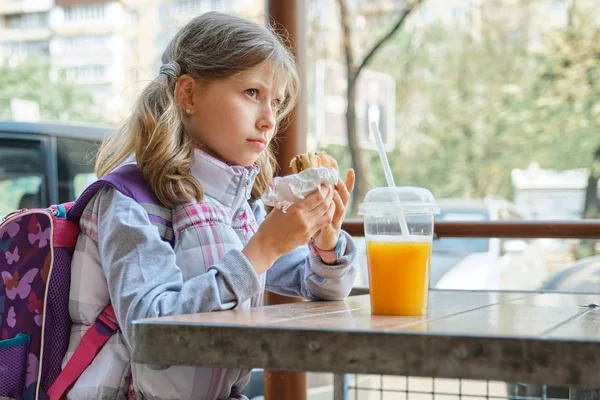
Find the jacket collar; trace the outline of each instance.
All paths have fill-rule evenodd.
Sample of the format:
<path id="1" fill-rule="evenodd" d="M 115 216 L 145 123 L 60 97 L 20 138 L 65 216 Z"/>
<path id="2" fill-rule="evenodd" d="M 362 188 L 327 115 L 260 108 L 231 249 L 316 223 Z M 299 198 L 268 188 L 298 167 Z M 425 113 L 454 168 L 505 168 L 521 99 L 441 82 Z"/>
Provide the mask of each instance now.
<path id="1" fill-rule="evenodd" d="M 199 180 L 204 190 L 204 194 L 218 201 L 227 207 L 235 211 L 239 209 L 243 203 L 250 199 L 253 186 L 259 171 L 259 167 L 255 165 L 250 167 L 246 167 L 234 165 L 230 165 L 215 158 L 200 150 L 195 149 L 195 159 L 191 169 L 192 175 Z"/>

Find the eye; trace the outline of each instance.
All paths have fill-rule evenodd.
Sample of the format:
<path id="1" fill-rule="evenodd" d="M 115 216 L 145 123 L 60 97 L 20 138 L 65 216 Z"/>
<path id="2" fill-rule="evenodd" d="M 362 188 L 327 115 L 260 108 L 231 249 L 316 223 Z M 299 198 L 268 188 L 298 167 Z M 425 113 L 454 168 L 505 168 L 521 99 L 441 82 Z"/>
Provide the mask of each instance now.
<path id="1" fill-rule="evenodd" d="M 259 93 L 258 89 L 248 89 L 244 91 L 246 92 L 246 94 L 253 98 L 257 98 Z"/>

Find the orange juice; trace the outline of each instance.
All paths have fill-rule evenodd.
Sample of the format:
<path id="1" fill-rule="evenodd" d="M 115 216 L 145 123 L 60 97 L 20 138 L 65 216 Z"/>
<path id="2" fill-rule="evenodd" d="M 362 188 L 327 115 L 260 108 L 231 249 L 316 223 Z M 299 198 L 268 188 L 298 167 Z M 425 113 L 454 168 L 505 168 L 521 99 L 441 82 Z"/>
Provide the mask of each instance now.
<path id="1" fill-rule="evenodd" d="M 421 241 L 417 240 L 409 242 L 391 241 L 367 241 L 367 252 L 369 272 L 371 308 L 372 314 L 379 315 L 392 315 L 413 316 L 424 315 L 427 303 L 429 265 L 431 250 L 431 240 Z"/>

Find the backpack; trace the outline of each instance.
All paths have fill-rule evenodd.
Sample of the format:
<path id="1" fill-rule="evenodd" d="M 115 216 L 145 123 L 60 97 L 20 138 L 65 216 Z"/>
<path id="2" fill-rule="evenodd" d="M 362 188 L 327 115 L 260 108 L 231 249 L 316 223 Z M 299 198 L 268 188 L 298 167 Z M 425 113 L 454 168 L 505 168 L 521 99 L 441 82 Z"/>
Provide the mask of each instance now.
<path id="1" fill-rule="evenodd" d="M 164 241 L 172 242 L 173 236 L 169 221 L 164 218 L 166 210 L 161 204 L 148 186 L 136 165 L 126 165 L 90 185 L 75 202 L 57 205 L 44 209 L 28 209 L 20 210 L 6 216 L 0 224 L 0 399 L 61 399 L 95 357 L 105 343 L 119 328 L 112 306 L 108 305 L 83 337 L 80 344 L 63 370 L 61 365 L 67 350 L 72 325 L 69 313 L 69 297 L 71 274 L 71 259 L 80 230 L 79 221 L 85 207 L 98 191 L 104 187 L 111 186 L 140 203 L 146 210 Z"/>

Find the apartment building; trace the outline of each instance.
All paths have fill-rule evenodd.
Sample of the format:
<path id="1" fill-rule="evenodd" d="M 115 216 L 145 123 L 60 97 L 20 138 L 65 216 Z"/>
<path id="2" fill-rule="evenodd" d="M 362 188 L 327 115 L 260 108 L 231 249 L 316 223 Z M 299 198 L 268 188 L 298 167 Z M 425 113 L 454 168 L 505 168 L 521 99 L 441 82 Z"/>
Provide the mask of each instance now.
<path id="1" fill-rule="evenodd" d="M 6 58 L 21 59 L 33 55 L 37 55 L 44 58 L 49 57 L 49 52 L 51 33 L 49 18 L 50 12 L 54 4 L 54 0 L 0 0 L 0 56 Z"/>
<path id="2" fill-rule="evenodd" d="M 156 76 L 161 63 L 160 57 L 168 42 L 178 29 L 193 17 L 211 10 L 231 12 L 259 21 L 264 19 L 264 0 L 4 0 L 0 0 L 0 61 L 13 65 L 33 57 L 49 62 L 52 68 L 54 79 L 63 79 L 84 87 L 92 94 L 94 105 L 90 112 L 100 116 L 106 123 L 118 123 L 126 116 L 137 95 L 151 78 Z"/>
<path id="3" fill-rule="evenodd" d="M 66 80 L 86 87 L 92 95 L 94 102 L 94 112 L 100 115 L 109 122 L 116 122 L 119 118 L 118 114 L 124 103 L 122 92 L 125 85 L 132 80 L 131 72 L 137 51 L 134 38 L 136 29 L 135 17 L 121 2 L 101 0 L 55 0 L 55 4 L 50 14 L 50 23 L 53 35 L 50 45 L 50 62 L 57 74 Z"/>
<path id="4" fill-rule="evenodd" d="M 93 96 L 95 105 L 91 112 L 97 113 L 108 122 L 118 123 L 126 115 L 135 97 L 156 74 L 160 65 L 160 56 L 169 40 L 180 27 L 195 16 L 210 10 L 216 10 L 235 13 L 260 22 L 264 20 L 264 0 L 0 0 L 0 62 L 16 63 L 35 56 L 51 63 L 56 78 L 62 77 L 88 89 Z M 480 34 L 487 18 L 497 17 L 501 7 L 509 13 L 511 4 L 523 11 L 525 6 L 516 0 L 491 0 L 498 8 L 483 0 L 426 0 L 405 28 L 417 32 L 428 25 L 438 22 L 470 29 L 475 38 Z M 341 58 L 341 31 L 339 23 L 339 9 L 336 0 L 310 0 L 307 4 L 309 23 L 316 20 L 320 28 L 318 36 L 312 39 L 318 43 L 327 43 L 328 58 Z M 356 33 L 363 31 L 360 35 L 374 35 L 372 27 L 380 25 L 381 14 L 398 15 L 410 0 L 347 0 L 355 17 Z M 544 7 L 537 1 L 530 32 L 543 32 L 543 27 L 566 24 L 566 0 L 548 0 Z M 540 35 L 528 38 L 533 45 L 540 43 Z"/>

